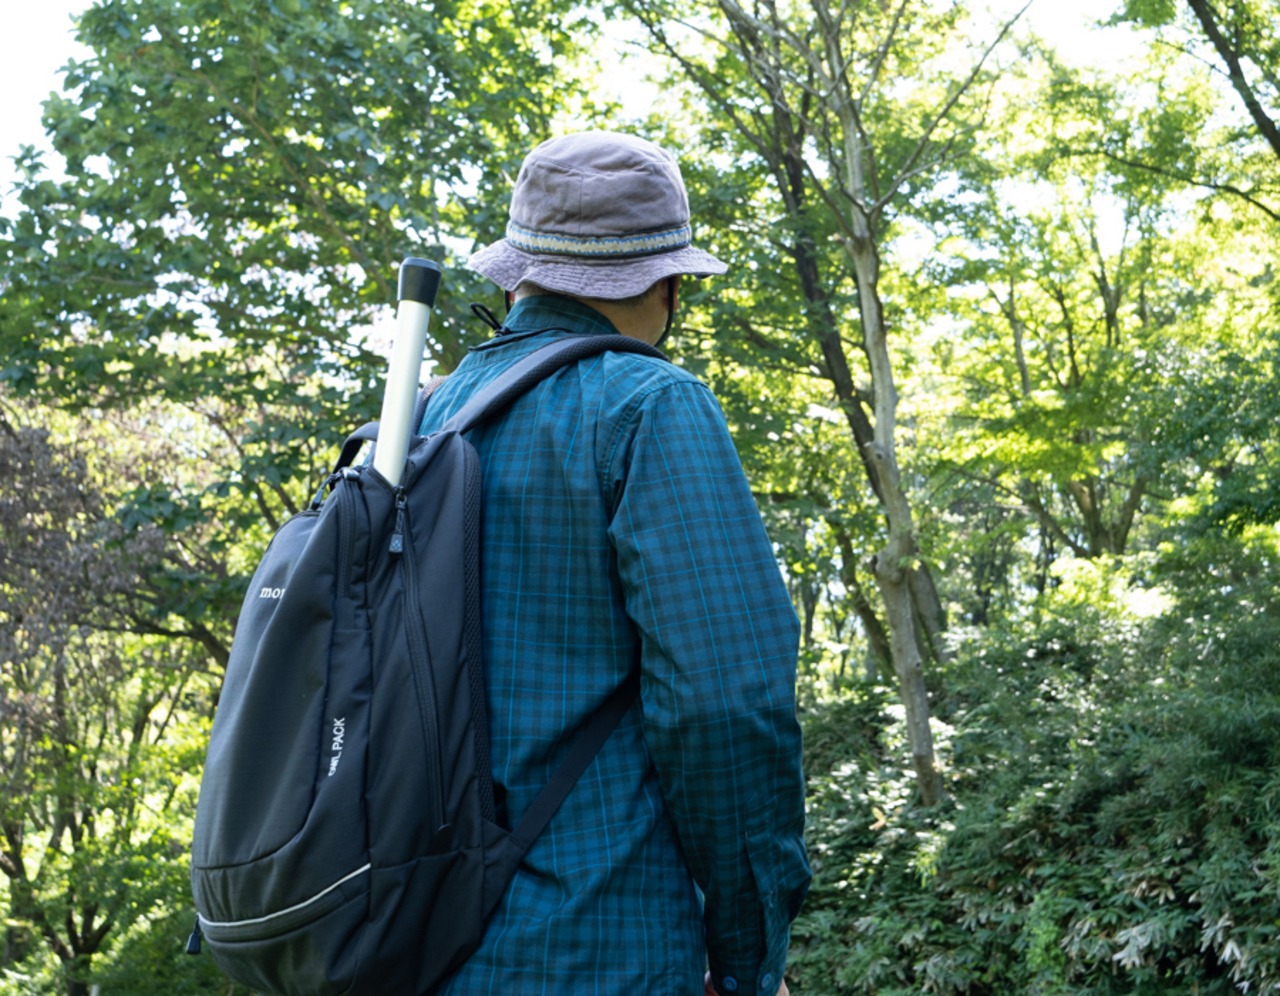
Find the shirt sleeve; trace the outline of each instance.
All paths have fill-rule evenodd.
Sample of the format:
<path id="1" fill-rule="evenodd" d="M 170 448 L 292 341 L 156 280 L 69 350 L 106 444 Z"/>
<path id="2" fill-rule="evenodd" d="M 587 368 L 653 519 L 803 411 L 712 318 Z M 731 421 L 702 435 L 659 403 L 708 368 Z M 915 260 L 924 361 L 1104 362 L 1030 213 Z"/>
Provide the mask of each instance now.
<path id="1" fill-rule="evenodd" d="M 811 878 L 803 844 L 804 800 L 800 731 L 794 706 L 799 625 L 718 403 L 703 384 L 683 381 L 657 388 L 640 399 L 619 435 L 610 469 L 615 502 L 610 527 L 628 613 L 642 639 L 641 696 L 645 735 L 689 869 L 704 895 L 704 926 L 712 978 L 722 993 L 775 996 L 785 966 L 790 923 L 798 911 Z"/>

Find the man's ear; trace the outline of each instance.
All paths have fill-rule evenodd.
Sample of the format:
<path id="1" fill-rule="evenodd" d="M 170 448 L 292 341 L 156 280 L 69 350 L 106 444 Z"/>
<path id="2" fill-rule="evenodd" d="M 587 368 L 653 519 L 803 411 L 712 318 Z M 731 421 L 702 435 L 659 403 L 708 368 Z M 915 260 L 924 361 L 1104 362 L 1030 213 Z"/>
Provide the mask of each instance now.
<path id="1" fill-rule="evenodd" d="M 679 289 L 682 277 L 680 275 L 677 275 L 667 278 L 664 294 L 664 302 L 670 311 L 675 311 L 679 304 Z"/>

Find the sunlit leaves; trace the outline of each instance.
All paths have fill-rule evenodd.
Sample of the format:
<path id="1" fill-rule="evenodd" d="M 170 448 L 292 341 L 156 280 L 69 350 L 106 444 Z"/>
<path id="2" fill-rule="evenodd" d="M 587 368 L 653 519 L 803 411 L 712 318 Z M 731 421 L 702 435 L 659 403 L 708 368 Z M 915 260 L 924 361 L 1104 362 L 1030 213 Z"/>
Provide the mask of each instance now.
<path id="1" fill-rule="evenodd" d="M 177 641 L 171 607 L 158 607 L 155 600 L 171 556 L 167 540 L 152 523 L 130 523 L 111 516 L 112 477 L 127 478 L 139 453 L 112 433 L 113 426 L 84 427 L 44 410 L 56 433 L 15 417 L 6 404 L 0 411 L 0 471 L 24 485 L 0 501 L 0 727 L 0 867 L 9 883 L 6 916 L 17 956 L 45 945 L 72 981 L 85 982 L 92 958 L 110 937 L 184 887 L 183 846 L 202 749 L 182 728 L 207 714 L 210 690 L 206 651 L 194 633 Z"/>
<path id="2" fill-rule="evenodd" d="M 21 493 L 0 507 L 25 510 L 0 541 L 0 688 L 5 716 L 0 751 L 6 782 L 0 822 L 10 890 L 6 916 L 28 940 L 5 955 L 16 959 L 43 943 L 78 985 L 89 981 L 90 957 L 186 894 L 182 860 L 203 735 L 244 583 L 272 530 L 310 498 L 347 431 L 374 417 L 385 346 L 371 326 L 391 315 L 399 259 L 412 254 L 443 260 L 448 270 L 429 349 L 438 367 L 451 368 L 480 330 L 464 307 L 481 285 L 455 265 L 479 241 L 499 235 L 513 165 L 581 92 L 591 73 L 577 62 L 587 19 L 563 0 L 317 3 L 312 0 L 105 0 L 85 10 L 78 33 L 94 54 L 67 68 L 65 89 L 46 104 L 45 126 L 69 178 L 52 180 L 33 151 L 23 151 L 16 217 L 0 221 L 0 403 L 59 423 L 63 433 L 6 477 Z M 21 419 L 21 439 L 37 432 Z"/>

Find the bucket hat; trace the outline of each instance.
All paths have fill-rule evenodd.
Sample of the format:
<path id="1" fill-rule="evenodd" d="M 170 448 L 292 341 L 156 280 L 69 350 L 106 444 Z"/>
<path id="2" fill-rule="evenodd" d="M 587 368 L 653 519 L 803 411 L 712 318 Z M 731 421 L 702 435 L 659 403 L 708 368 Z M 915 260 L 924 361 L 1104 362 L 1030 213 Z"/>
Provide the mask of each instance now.
<path id="1" fill-rule="evenodd" d="M 526 156 L 515 182 L 505 238 L 474 253 L 467 265 L 510 292 L 526 280 L 553 292 L 612 300 L 636 296 L 664 278 L 679 275 L 705 276 L 725 273 L 727 264 L 693 245 L 688 197 L 677 162 L 668 152 L 646 140 L 618 133 L 588 131 L 545 141 Z"/>

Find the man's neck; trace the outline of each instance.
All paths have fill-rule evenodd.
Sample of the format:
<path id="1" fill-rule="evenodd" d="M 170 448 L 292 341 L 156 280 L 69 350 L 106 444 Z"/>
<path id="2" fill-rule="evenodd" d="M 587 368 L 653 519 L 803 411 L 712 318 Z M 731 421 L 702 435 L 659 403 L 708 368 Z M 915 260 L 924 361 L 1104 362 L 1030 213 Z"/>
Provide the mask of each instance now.
<path id="1" fill-rule="evenodd" d="M 665 297 L 655 292 L 650 299 L 639 305 L 632 304 L 622 305 L 604 299 L 590 298 L 558 293 L 524 289 L 516 292 L 515 301 L 529 297 L 546 295 L 562 297 L 590 308 L 606 318 L 622 335 L 642 340 L 652 345 L 656 342 L 666 325 Z"/>

